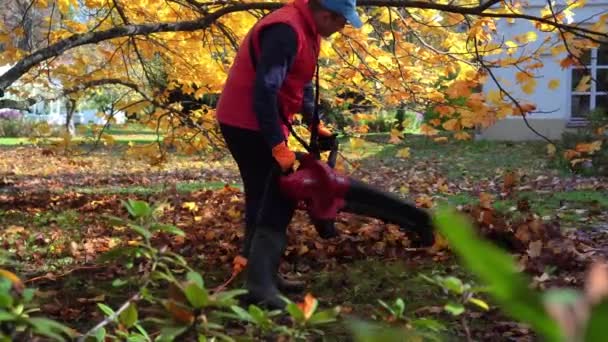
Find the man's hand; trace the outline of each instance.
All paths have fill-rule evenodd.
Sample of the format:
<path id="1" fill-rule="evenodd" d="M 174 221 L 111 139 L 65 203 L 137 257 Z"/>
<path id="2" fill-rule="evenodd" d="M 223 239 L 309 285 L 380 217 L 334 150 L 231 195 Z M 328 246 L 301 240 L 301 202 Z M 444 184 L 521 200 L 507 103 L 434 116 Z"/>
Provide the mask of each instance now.
<path id="1" fill-rule="evenodd" d="M 322 122 L 320 122 L 317 130 L 318 134 L 318 144 L 320 151 L 327 151 L 332 150 L 336 142 L 337 135 L 331 132 L 328 128 L 324 126 Z"/>
<path id="2" fill-rule="evenodd" d="M 294 152 L 290 150 L 285 142 L 281 142 L 281 143 L 273 147 L 272 154 L 275 159 L 281 168 L 283 172 L 289 171 L 293 166 L 295 162 L 296 157 Z"/>
<path id="3" fill-rule="evenodd" d="M 334 135 L 327 127 L 326 128 L 322 122 L 319 122 L 318 131 L 319 138 L 320 137 L 331 137 Z"/>

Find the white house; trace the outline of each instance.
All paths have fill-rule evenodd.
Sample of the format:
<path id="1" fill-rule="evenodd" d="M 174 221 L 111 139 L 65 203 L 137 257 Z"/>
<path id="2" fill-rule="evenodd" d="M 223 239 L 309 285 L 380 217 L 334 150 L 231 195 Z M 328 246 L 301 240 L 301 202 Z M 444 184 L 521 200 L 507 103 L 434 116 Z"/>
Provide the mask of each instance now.
<path id="1" fill-rule="evenodd" d="M 63 98 L 52 100 L 44 100 L 36 103 L 29 108 L 29 112 L 24 112 L 24 118 L 31 120 L 42 122 L 46 122 L 52 125 L 65 125 L 67 114 L 66 100 Z M 106 123 L 106 119 L 98 115 L 98 109 L 87 109 L 74 112 L 72 119 L 72 124 L 91 124 L 102 125 Z M 34 85 L 28 85 L 30 95 L 33 97 L 43 96 L 42 92 L 48 92 L 48 90 L 43 90 L 39 89 Z M 126 118 L 124 113 L 120 112 L 114 115 L 115 123 L 122 124 L 126 122 Z M 0 66 L 0 75 L 4 74 L 11 66 Z M 11 99 L 18 100 L 20 99 L 6 92 L 5 97 Z M 60 92 L 60 88 L 56 91 Z M 16 87 L 20 86 L 17 83 Z"/>
<path id="2" fill-rule="evenodd" d="M 514 96 L 536 104 L 538 113 L 533 113 L 527 116 L 529 124 L 544 135 L 552 139 L 559 139 L 564 131 L 570 128 L 579 127 L 585 124 L 585 116 L 589 111 L 599 107 L 608 108 L 608 46 L 601 46 L 582 58 L 591 72 L 591 79 L 595 79 L 598 83 L 591 81 L 589 90 L 578 93 L 575 89 L 584 72 L 582 67 L 561 68 L 559 61 L 566 56 L 566 51 L 554 57 L 549 50 L 541 56 L 544 66 L 534 73 L 539 76 L 535 92 L 530 95 L 523 93 L 515 78 L 519 70 L 513 67 L 493 69 L 494 74 L 506 84 Z M 533 140 L 541 139 L 527 127 L 521 117 L 511 116 L 480 132 L 477 138 L 495 140 Z M 540 45 L 547 36 L 556 37 L 556 33 L 545 33 L 535 30 L 532 23 L 522 20 L 516 20 L 513 24 L 502 18 L 497 23 L 497 31 L 495 38 L 497 42 L 513 40 L 515 36 L 534 30 L 537 34 L 537 40 L 525 48 L 528 53 Z M 580 23 L 589 26 L 597 22 L 601 14 L 608 13 L 608 0 L 587 0 L 585 7 L 573 9 L 574 15 L 567 18 L 567 22 Z M 538 17 L 540 12 L 547 4 L 547 0 L 529 0 L 524 12 Z M 498 87 L 490 78 L 484 86 L 484 93 Z M 553 89 L 549 88 L 549 81 L 559 79 L 559 86 Z M 564 0 L 560 0 L 554 5 L 556 10 L 563 8 Z M 522 53 L 520 48 L 512 57 L 516 57 Z M 497 58 L 506 57 L 502 55 Z"/>

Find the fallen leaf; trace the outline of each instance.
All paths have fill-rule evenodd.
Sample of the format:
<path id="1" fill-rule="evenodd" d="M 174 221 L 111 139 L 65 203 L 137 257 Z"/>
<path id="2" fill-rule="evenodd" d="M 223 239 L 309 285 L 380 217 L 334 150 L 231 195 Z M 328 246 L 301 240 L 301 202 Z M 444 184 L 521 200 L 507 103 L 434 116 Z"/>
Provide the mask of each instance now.
<path id="1" fill-rule="evenodd" d="M 529 244 L 528 251 L 528 255 L 532 258 L 540 257 L 542 249 L 543 245 L 542 241 L 538 240 L 536 241 L 532 242 Z"/>

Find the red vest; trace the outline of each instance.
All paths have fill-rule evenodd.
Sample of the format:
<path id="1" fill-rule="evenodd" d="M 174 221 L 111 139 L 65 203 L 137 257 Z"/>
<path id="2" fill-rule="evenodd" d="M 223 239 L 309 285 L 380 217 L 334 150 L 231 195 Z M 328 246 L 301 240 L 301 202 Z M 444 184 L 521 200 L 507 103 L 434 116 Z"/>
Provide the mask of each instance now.
<path id="1" fill-rule="evenodd" d="M 249 32 L 240 46 L 218 102 L 216 110 L 216 114 L 219 122 L 225 124 L 242 128 L 259 131 L 259 127 L 256 115 L 253 109 L 253 94 L 255 78 L 255 71 L 252 64 L 250 53 L 250 36 L 252 35 L 256 56 L 260 55 L 259 44 L 259 31 L 270 24 L 285 23 L 290 25 L 296 33 L 298 41 L 298 49 L 294 61 L 278 94 L 279 108 L 291 123 L 294 114 L 301 112 L 303 97 L 303 88 L 313 77 L 319 53 L 320 37 L 317 32 L 308 4 L 308 0 L 296 0 L 262 18 Z M 286 138 L 289 133 L 287 128 L 279 118 Z"/>

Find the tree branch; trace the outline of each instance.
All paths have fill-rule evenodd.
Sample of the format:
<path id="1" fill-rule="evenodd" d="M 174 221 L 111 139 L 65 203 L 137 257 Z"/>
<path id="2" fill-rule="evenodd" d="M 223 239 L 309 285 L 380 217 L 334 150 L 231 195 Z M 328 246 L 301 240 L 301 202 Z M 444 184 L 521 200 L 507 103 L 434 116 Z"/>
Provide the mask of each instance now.
<path id="1" fill-rule="evenodd" d="M 0 99 L 0 108 L 8 108 L 29 111 L 29 107 L 36 103 L 37 101 L 33 99 L 21 100 L 4 99 Z"/>
<path id="2" fill-rule="evenodd" d="M 79 46 L 98 43 L 102 41 L 123 37 L 130 37 L 138 35 L 146 35 L 154 33 L 184 31 L 192 31 L 206 28 L 214 24 L 217 19 L 229 13 L 254 10 L 271 10 L 276 9 L 284 5 L 283 3 L 236 3 L 232 1 L 215 1 L 209 5 L 217 6 L 226 5 L 221 8 L 198 19 L 187 21 L 142 24 L 117 26 L 107 30 L 76 34 L 46 47 L 42 48 L 23 58 L 4 74 L 0 76 L 0 98 L 8 87 L 33 67 L 46 60 L 60 55 L 66 51 Z M 523 19 L 538 22 L 569 31 L 576 35 L 585 37 L 592 40 L 598 40 L 587 35 L 608 37 L 608 34 L 597 32 L 581 27 L 556 22 L 547 18 L 542 18 L 526 14 L 485 12 L 498 1 L 492 0 L 477 6 L 468 7 L 424 1 L 394 0 L 360 0 L 358 5 L 362 7 L 373 6 L 430 9 L 447 12 L 486 17 Z"/>

